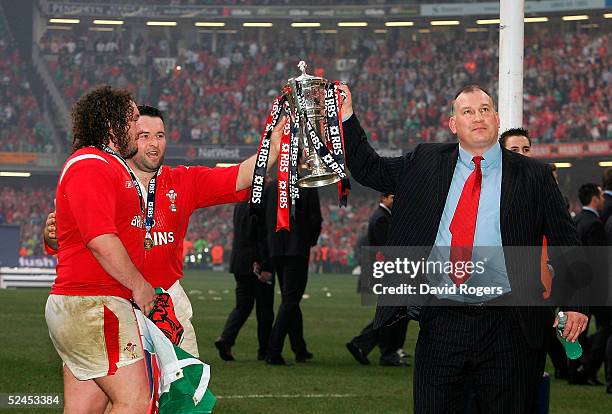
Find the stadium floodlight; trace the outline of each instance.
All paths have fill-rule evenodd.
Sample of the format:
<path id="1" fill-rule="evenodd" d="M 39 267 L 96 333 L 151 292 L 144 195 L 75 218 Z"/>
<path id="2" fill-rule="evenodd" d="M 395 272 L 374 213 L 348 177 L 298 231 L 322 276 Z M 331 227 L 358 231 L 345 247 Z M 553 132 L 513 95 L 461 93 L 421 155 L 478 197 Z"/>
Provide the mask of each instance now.
<path id="1" fill-rule="evenodd" d="M 93 24 L 102 25 L 123 25 L 125 21 L 121 20 L 107 20 L 95 19 L 94 21 L 93 19 Z"/>
<path id="2" fill-rule="evenodd" d="M 601 161 L 597 164 L 601 167 L 612 167 L 612 161 Z"/>
<path id="3" fill-rule="evenodd" d="M 612 13 L 606 13 L 602 16 L 605 18 L 612 18 Z"/>
<path id="4" fill-rule="evenodd" d="M 225 26 L 225 22 L 195 22 L 194 26 L 195 25 L 197 27 L 223 27 Z"/>
<path id="5" fill-rule="evenodd" d="M 364 27 L 368 26 L 368 23 L 366 22 L 338 22 L 337 25 L 339 27 Z"/>
<path id="6" fill-rule="evenodd" d="M 565 21 L 571 21 L 586 20 L 590 19 L 588 15 L 569 15 L 567 16 L 562 16 L 562 20 Z"/>
<path id="7" fill-rule="evenodd" d="M 480 25 L 487 25 L 494 24 L 498 24 L 500 23 L 500 19 L 478 19 L 480 20 L 476 20 L 476 23 Z"/>
<path id="8" fill-rule="evenodd" d="M 460 25 L 460 21 L 456 20 L 441 20 L 437 21 L 430 21 L 430 25 L 433 26 L 443 26 Z"/>
<path id="9" fill-rule="evenodd" d="M 550 18 L 546 17 L 526 17 L 528 18 L 524 18 L 524 22 L 527 23 L 533 23 L 544 22 L 548 22 Z"/>
<path id="10" fill-rule="evenodd" d="M 146 24 L 148 26 L 167 26 L 165 27 L 177 26 L 177 22 L 175 21 L 147 21 Z"/>
<path id="11" fill-rule="evenodd" d="M 107 32 L 114 31 L 115 29 L 111 27 L 89 27 L 88 30 L 90 31 Z"/>
<path id="12" fill-rule="evenodd" d="M 292 22 L 291 25 L 291 27 L 298 28 L 303 28 L 318 27 L 322 26 L 320 22 Z"/>
<path id="13" fill-rule="evenodd" d="M 31 173 L 29 172 L 20 172 L 4 171 L 0 171 L 0 177 L 22 177 L 26 178 L 31 177 Z"/>
<path id="14" fill-rule="evenodd" d="M 244 27 L 273 27 L 273 23 L 269 22 L 245 22 L 241 25 Z"/>
<path id="15" fill-rule="evenodd" d="M 59 18 L 50 18 L 49 21 L 49 23 L 63 24 L 76 24 L 80 23 L 80 19 Z"/>
<path id="16" fill-rule="evenodd" d="M 572 167 L 572 163 L 568 162 L 555 162 L 554 165 L 558 168 L 568 168 Z"/>
<path id="17" fill-rule="evenodd" d="M 389 22 L 385 22 L 385 26 L 390 27 L 405 27 L 414 26 L 414 22 L 410 21 L 387 21 Z"/>

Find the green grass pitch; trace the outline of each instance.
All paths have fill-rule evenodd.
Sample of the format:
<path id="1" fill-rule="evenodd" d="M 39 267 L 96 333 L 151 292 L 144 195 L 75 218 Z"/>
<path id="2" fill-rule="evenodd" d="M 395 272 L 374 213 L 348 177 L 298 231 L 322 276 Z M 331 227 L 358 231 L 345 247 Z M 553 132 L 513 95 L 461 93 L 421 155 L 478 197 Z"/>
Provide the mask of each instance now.
<path id="1" fill-rule="evenodd" d="M 213 345 L 234 303 L 234 280 L 231 274 L 189 271 L 182 284 L 191 297 L 194 310 L 194 321 L 202 359 L 212 366 L 211 390 L 219 397 L 216 412 L 256 414 L 289 413 L 412 413 L 412 367 L 379 367 L 377 349 L 370 356 L 373 365 L 360 366 L 345 349 L 345 345 L 373 316 L 374 308 L 362 306 L 356 292 L 356 278 L 346 275 L 311 275 L 303 304 L 305 339 L 315 359 L 307 363 L 295 364 L 287 341 L 284 354 L 291 366 L 269 366 L 256 359 L 257 345 L 254 312 L 240 333 L 234 351 L 237 362 L 221 362 Z M 61 363 L 50 342 L 44 318 L 44 307 L 48 292 L 41 289 L 0 290 L 0 393 L 58 393 L 62 391 Z M 612 395 L 605 394 L 603 387 L 569 386 L 566 382 L 552 379 L 551 413 L 576 414 L 612 413 Z M 419 326 L 411 321 L 408 331 L 408 338 L 404 349 L 412 356 Z M 36 410 L 2 409 L 6 413 L 56 413 L 60 410 L 40 409 Z M 281 297 L 277 294 L 274 301 L 277 307 Z M 603 370 L 598 377 L 603 380 Z"/>

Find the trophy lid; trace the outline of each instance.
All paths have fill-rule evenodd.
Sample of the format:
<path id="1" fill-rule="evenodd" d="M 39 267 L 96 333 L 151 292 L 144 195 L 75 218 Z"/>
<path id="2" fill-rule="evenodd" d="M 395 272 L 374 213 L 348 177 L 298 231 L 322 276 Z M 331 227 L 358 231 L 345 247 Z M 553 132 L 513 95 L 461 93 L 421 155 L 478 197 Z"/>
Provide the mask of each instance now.
<path id="1" fill-rule="evenodd" d="M 324 80 L 323 78 L 315 76 L 310 75 L 306 73 L 306 69 L 308 66 L 305 61 L 301 60 L 298 64 L 297 66 L 300 70 L 302 73 L 299 77 L 289 79 L 290 82 L 293 81 L 299 82 L 317 80 Z"/>

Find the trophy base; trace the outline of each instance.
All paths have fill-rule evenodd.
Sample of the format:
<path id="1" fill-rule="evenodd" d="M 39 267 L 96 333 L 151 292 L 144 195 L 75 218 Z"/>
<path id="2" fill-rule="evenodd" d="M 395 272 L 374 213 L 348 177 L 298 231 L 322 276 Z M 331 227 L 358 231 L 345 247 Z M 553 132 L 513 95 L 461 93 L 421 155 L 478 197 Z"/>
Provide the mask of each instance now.
<path id="1" fill-rule="evenodd" d="M 313 188 L 322 187 L 328 185 L 333 184 L 340 181 L 340 177 L 336 174 L 332 172 L 315 175 L 309 175 L 297 180 L 298 187 Z"/>

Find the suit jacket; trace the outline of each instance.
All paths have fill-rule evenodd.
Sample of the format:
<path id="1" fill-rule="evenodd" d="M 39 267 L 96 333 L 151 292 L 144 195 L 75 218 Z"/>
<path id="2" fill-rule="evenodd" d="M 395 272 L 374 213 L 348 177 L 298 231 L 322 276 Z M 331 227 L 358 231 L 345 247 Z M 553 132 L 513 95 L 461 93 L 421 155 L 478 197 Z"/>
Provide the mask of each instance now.
<path id="1" fill-rule="evenodd" d="M 612 196 L 608 195 L 609 194 L 604 194 L 604 206 L 601 215 L 601 220 L 604 224 L 608 222 L 608 218 L 612 215 Z"/>
<path id="2" fill-rule="evenodd" d="M 576 215 L 575 220 L 578 236 L 583 246 L 606 246 L 606 237 L 604 227 L 604 225 L 598 216 L 595 215 L 592 211 L 586 210 L 582 210 Z"/>
<path id="3" fill-rule="evenodd" d="M 315 188 L 299 188 L 299 197 L 296 201 L 295 219 L 290 214 L 290 231 L 284 230 L 276 231 L 278 190 L 278 180 L 274 179 L 265 185 L 263 197 L 264 210 L 260 216 L 262 220 L 261 225 L 265 227 L 267 244 L 266 256 L 270 258 L 282 256 L 295 256 L 310 257 L 310 248 L 317 244 L 321 229 L 322 220 L 318 192 Z"/>
<path id="4" fill-rule="evenodd" d="M 233 218 L 234 236 L 232 246 L 229 271 L 235 274 L 253 274 L 253 261 L 261 261 L 261 255 L 258 250 L 258 235 L 256 217 L 250 214 L 249 202 L 235 204 Z"/>
<path id="5" fill-rule="evenodd" d="M 601 306 L 607 303 L 609 277 L 608 272 L 608 253 L 606 235 L 604 225 L 598 216 L 591 211 L 587 210 L 582 210 L 576 215 L 575 220 L 578 234 L 590 266 L 593 279 L 586 294 L 592 304 Z"/>
<path id="6" fill-rule="evenodd" d="M 389 226 L 391 219 L 391 215 L 389 211 L 379 205 L 371 216 L 369 220 L 367 234 L 367 244 L 370 246 L 382 246 L 386 245 Z"/>
<path id="7" fill-rule="evenodd" d="M 610 219 L 606 221 L 605 226 L 605 232 L 606 238 L 608 245 L 612 245 L 612 219 Z"/>
<path id="8" fill-rule="evenodd" d="M 380 192 L 395 194 L 393 211 L 387 244 L 391 246 L 422 246 L 429 251 L 434 244 L 458 157 L 458 143 L 418 145 L 412 152 L 400 157 L 380 157 L 368 143 L 367 138 L 357 119 L 354 115 L 343 123 L 348 168 L 357 181 Z M 575 246 L 579 244 L 575 228 L 549 166 L 534 160 L 502 149 L 502 174 L 500 212 L 500 226 L 503 246 L 541 246 L 544 234 L 550 246 Z M 539 277 L 539 268 L 541 249 L 529 249 L 533 253 L 515 257 L 504 249 L 508 276 L 513 295 L 538 301 L 544 289 Z M 542 348 L 545 326 L 551 326 L 553 318 L 550 308 L 536 307 L 516 307 L 511 311 L 516 312 L 526 339 L 533 348 Z M 393 308 L 378 307 L 374 326 L 381 326 L 394 312 Z M 436 312 L 438 308 L 427 308 L 423 312 Z"/>

